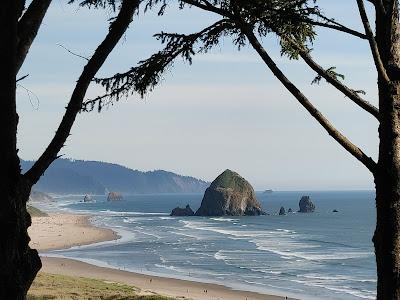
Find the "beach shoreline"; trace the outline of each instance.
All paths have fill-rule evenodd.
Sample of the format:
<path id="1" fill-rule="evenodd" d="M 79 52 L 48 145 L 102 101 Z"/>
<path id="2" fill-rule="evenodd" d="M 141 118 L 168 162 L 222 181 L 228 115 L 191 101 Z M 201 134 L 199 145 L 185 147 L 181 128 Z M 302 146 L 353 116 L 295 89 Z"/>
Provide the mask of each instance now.
<path id="1" fill-rule="evenodd" d="M 248 291 L 238 290 L 225 286 L 217 284 L 171 278 L 154 275 L 149 275 L 111 268 L 98 266 L 77 260 L 66 258 L 46 256 L 45 252 L 60 249 L 66 249 L 77 246 L 89 245 L 95 243 L 115 240 L 120 238 L 116 232 L 110 229 L 97 227 L 90 222 L 90 216 L 59 213 L 50 213 L 48 217 L 34 217 L 29 232 L 32 239 L 31 243 L 31 247 L 39 250 L 43 265 L 41 272 L 45 273 L 78 277 L 82 277 L 120 283 L 130 285 L 140 289 L 142 294 L 149 294 L 154 293 L 175 298 L 188 298 L 196 300 L 209 300 L 213 299 L 226 300 L 272 300 L 285 299 L 285 297 L 262 294 Z"/>
<path id="2" fill-rule="evenodd" d="M 116 232 L 110 229 L 97 227 L 90 222 L 91 216 L 78 214 L 54 213 L 49 213 L 48 216 L 34 217 L 32 219 L 32 224 L 28 229 L 29 236 L 31 237 L 30 247 L 36 249 L 40 252 L 55 250 L 66 249 L 77 246 L 89 245 L 95 243 L 119 239 L 120 237 Z"/>

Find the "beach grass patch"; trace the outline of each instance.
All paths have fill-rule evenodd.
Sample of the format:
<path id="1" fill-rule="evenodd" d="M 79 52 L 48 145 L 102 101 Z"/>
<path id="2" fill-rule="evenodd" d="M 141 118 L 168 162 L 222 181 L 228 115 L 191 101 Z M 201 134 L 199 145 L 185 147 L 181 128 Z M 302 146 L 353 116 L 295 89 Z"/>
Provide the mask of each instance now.
<path id="1" fill-rule="evenodd" d="M 169 298 L 158 295 L 137 295 L 141 291 L 134 287 L 119 283 L 108 282 L 101 280 L 79 277 L 43 273 L 39 273 L 32 285 L 28 293 L 27 300 L 48 300 L 52 299 L 73 300 L 77 299 L 81 300 L 85 299 L 90 300 L 159 300 L 171 300 L 174 298 Z"/>

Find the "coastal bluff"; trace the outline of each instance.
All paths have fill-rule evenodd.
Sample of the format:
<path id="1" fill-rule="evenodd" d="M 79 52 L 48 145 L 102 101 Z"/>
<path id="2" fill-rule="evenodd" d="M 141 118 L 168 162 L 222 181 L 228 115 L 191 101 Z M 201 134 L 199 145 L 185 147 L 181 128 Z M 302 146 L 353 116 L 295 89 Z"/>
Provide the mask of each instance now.
<path id="1" fill-rule="evenodd" d="M 196 211 L 195 216 L 253 216 L 266 214 L 262 211 L 261 204 L 257 201 L 253 186 L 237 173 L 227 169 L 214 180 L 206 190 L 202 200 L 200 208 Z"/>

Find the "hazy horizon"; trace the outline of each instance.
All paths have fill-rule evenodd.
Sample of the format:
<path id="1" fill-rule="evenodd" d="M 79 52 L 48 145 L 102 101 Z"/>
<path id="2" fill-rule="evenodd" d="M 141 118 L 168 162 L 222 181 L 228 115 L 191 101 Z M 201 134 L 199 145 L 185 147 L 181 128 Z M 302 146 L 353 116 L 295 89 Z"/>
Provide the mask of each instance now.
<path id="1" fill-rule="evenodd" d="M 195 56 L 193 66 L 180 62 L 167 74 L 162 84 L 142 100 L 136 94 L 99 113 L 95 112 L 79 115 L 66 146 L 60 153 L 75 159 L 106 161 L 139 170 L 161 169 L 210 181 L 227 168 L 234 170 L 248 180 L 256 190 L 373 190 L 373 180 L 368 170 L 341 148 L 308 114 L 272 75 L 253 50 L 247 47 L 238 53 L 228 38 L 209 54 Z M 89 56 L 102 38 L 108 27 L 107 19 L 112 15 L 102 10 L 89 10 L 57 2 L 53 3 L 25 64 L 19 75 L 29 74 L 18 90 L 18 112 L 20 116 L 18 143 L 21 158 L 35 160 L 46 147 L 58 125 L 76 80 L 85 61 L 66 52 L 58 43 L 81 55 Z M 307 69 L 302 61 L 294 62 L 280 57 L 276 38 L 267 38 L 264 43 L 286 73 L 333 123 L 368 154 L 375 158 L 377 154 L 377 121 L 325 83 L 318 86 L 310 84 L 315 75 Z M 124 71 L 163 47 L 151 35 L 161 31 L 192 32 L 212 23 L 214 17 L 194 9 L 180 11 L 171 6 L 164 17 L 157 17 L 156 12 L 136 17 L 123 42 L 119 44 L 98 75 L 105 76 Z M 367 101 L 377 104 L 376 75 L 366 42 L 322 30 L 314 46 L 314 55 L 325 68 L 336 66 L 338 72 L 346 75 L 346 81 L 352 88 L 365 90 Z M 352 14 L 355 4 L 342 0 L 333 2 L 322 0 L 321 6 L 329 16 L 353 28 L 363 30 L 359 17 Z M 101 94 L 103 90 L 93 84 L 88 97 Z M 28 94 L 24 88 L 35 94 Z"/>

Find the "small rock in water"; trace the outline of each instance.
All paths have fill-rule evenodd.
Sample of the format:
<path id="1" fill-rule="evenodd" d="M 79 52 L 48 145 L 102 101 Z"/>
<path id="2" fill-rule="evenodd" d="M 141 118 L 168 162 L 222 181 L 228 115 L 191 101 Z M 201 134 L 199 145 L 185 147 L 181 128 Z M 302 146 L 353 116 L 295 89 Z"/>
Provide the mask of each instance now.
<path id="1" fill-rule="evenodd" d="M 337 213 L 338 211 L 339 210 L 335 209 L 334 208 L 333 213 Z"/>
<path id="2" fill-rule="evenodd" d="M 284 207 L 281 207 L 279 213 L 279 215 L 286 215 L 286 212 Z"/>
<path id="3" fill-rule="evenodd" d="M 92 197 L 90 195 L 86 194 L 84 197 L 83 201 L 86 202 L 91 202 L 92 201 Z"/>
<path id="4" fill-rule="evenodd" d="M 311 201 L 310 196 L 302 196 L 302 197 L 299 202 L 299 212 L 302 213 L 311 213 L 315 211 L 315 206 L 313 202 Z"/>
<path id="5" fill-rule="evenodd" d="M 107 201 L 111 201 L 122 200 L 123 198 L 122 194 L 121 194 L 117 192 L 111 192 L 108 194 Z"/>
<path id="6" fill-rule="evenodd" d="M 288 213 L 293 213 L 292 209 L 290 207 L 288 210 Z"/>

